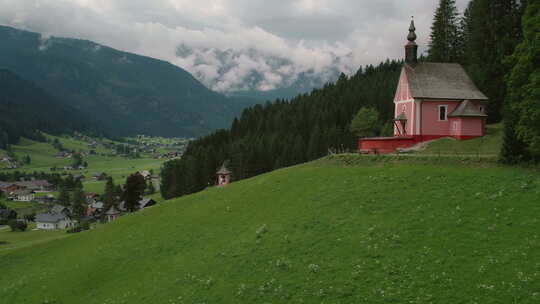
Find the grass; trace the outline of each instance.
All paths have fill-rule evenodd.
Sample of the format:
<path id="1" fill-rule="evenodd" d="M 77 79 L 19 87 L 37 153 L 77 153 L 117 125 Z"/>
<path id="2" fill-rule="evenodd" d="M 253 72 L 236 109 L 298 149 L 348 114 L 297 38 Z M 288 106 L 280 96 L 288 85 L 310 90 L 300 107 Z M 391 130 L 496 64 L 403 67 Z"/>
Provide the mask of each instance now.
<path id="1" fill-rule="evenodd" d="M 285 169 L 163 203 L 98 228 L 62 239 L 24 246 L 1 253 L 0 298 L 7 303 L 338 303 L 537 303 L 540 299 L 540 216 L 540 178 L 537 171 L 518 168 L 502 167 L 487 161 L 458 161 L 406 160 L 344 156 Z"/>
<path id="2" fill-rule="evenodd" d="M 446 138 L 434 141 L 429 144 L 425 150 L 418 152 L 418 154 L 431 155 L 458 155 L 481 156 L 496 157 L 498 156 L 502 146 L 502 136 L 503 128 L 502 124 L 497 124 L 495 125 L 488 125 L 487 128 L 486 136 L 479 138 L 469 140 L 459 141 L 454 139 Z"/>
<path id="3" fill-rule="evenodd" d="M 25 248 L 59 239 L 62 239 L 70 235 L 63 231 L 53 231 L 31 230 L 35 228 L 35 224 L 31 224 L 26 232 L 13 232 L 6 226 L 0 226 L 0 260 L 2 255 Z"/>
<path id="4" fill-rule="evenodd" d="M 105 182 L 97 182 L 91 179 L 95 172 L 104 172 L 111 176 L 116 184 L 123 184 L 128 176 L 136 171 L 149 170 L 153 170 L 155 175 L 159 174 L 160 167 L 164 160 L 160 160 L 146 157 L 135 159 L 131 159 L 118 156 L 110 156 L 112 151 L 100 147 L 95 150 L 99 154 L 86 156 L 84 160 L 88 162 L 89 166 L 86 170 L 58 171 L 55 172 L 63 172 L 75 175 L 82 174 L 86 176 L 86 180 L 83 182 L 86 192 L 103 193 Z M 56 166 L 58 168 L 71 165 L 72 159 L 56 158 L 57 150 L 49 143 L 42 143 L 22 138 L 18 145 L 12 145 L 12 149 L 16 156 L 21 160 L 26 154 L 31 157 L 32 163 L 16 170 L 23 172 L 31 172 L 38 171 L 51 172 L 50 168 Z M 89 149 L 86 142 L 63 137 L 46 136 L 52 141 L 54 138 L 58 138 L 64 147 L 69 150 L 86 151 Z M 13 172 L 14 170 L 3 169 L 4 172 Z M 0 151 L 0 155 L 6 155 L 5 151 Z"/>
<path id="5" fill-rule="evenodd" d="M 31 214 L 36 214 L 41 212 L 45 212 L 50 208 L 46 205 L 34 202 L 24 202 L 4 201 L 0 201 L 8 208 L 13 210 L 17 212 L 19 218 L 23 218 L 24 215 Z"/>

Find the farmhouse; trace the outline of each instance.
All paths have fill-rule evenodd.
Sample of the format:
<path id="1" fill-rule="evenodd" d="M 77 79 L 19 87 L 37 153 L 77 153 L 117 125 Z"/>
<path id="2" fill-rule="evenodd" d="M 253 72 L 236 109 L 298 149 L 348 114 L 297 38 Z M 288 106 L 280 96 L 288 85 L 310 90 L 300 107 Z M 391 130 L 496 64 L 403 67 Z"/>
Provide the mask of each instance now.
<path id="1" fill-rule="evenodd" d="M 61 229 L 65 229 L 74 226 L 74 221 L 70 217 L 70 212 L 68 208 L 60 205 L 55 205 L 48 213 L 36 214 L 35 221 L 38 229 L 51 230 Z"/>
<path id="2" fill-rule="evenodd" d="M 32 181 L 27 181 L 17 182 L 16 184 L 20 186 L 25 189 L 35 192 L 50 192 L 54 190 L 54 186 L 47 181 L 45 180 L 30 180 Z"/>
<path id="3" fill-rule="evenodd" d="M 125 206 L 125 201 L 123 201 L 118 204 L 118 206 L 112 206 L 104 213 L 108 223 L 114 220 L 122 215 L 122 213 L 127 211 L 127 208 Z M 154 200 L 149 198 L 142 198 L 138 203 L 138 209 L 140 210 L 151 207 L 157 204 L 158 203 Z"/>
<path id="4" fill-rule="evenodd" d="M 440 63 L 418 62 L 417 56 L 418 46 L 415 42 L 416 37 L 414 21 L 411 21 L 408 38 L 409 42 L 405 47 L 406 54 L 394 100 L 394 137 L 380 138 L 363 138 L 359 140 L 358 147 L 359 151 L 365 153 L 391 153 L 397 149 L 410 147 L 420 142 L 446 137 L 451 137 L 461 140 L 485 136 L 486 107 L 488 99 L 475 85 L 462 66 L 456 63 Z"/>
<path id="5" fill-rule="evenodd" d="M 26 190 L 18 190 L 11 193 L 10 196 L 11 197 L 13 201 L 25 202 L 29 202 L 34 200 L 34 194 L 32 191 L 28 190 L 24 189 Z"/>

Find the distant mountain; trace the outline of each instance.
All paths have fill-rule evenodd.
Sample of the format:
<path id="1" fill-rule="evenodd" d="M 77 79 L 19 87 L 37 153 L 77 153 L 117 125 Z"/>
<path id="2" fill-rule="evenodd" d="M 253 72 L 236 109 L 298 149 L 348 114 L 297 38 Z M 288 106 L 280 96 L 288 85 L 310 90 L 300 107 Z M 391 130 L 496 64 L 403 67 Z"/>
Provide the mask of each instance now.
<path id="1" fill-rule="evenodd" d="M 50 95 L 42 89 L 30 82 L 21 78 L 9 70 L 0 69 L 0 148 L 5 148 L 7 144 L 17 143 L 19 139 L 22 136 L 34 139 L 43 139 L 41 133 L 35 131 L 38 130 L 53 134 L 75 131 L 95 131 L 95 127 L 75 109 L 63 103 Z"/>
<path id="2" fill-rule="evenodd" d="M 351 55 L 336 57 L 328 68 L 317 71 L 298 66 L 285 56 L 270 55 L 253 48 L 239 50 L 231 49 L 222 49 L 198 47 L 183 44 L 178 47 L 176 55 L 184 60 L 195 77 L 210 88 L 230 96 L 245 96 L 265 100 L 288 99 L 309 92 L 313 89 L 323 87 L 326 83 L 336 81 L 341 73 L 339 67 L 343 67 L 343 59 Z M 232 79 L 229 75 L 235 75 Z"/>
<path id="3" fill-rule="evenodd" d="M 81 111 L 88 118 L 95 121 L 112 135 L 124 136 L 138 134 L 169 136 L 197 136 L 228 125 L 237 114 L 246 106 L 255 102 L 249 98 L 230 98 L 210 90 L 184 70 L 167 62 L 120 51 L 89 41 L 54 37 L 44 38 L 39 34 L 6 27 L 0 26 L 0 67 L 7 68 L 32 81 L 71 106 Z"/>

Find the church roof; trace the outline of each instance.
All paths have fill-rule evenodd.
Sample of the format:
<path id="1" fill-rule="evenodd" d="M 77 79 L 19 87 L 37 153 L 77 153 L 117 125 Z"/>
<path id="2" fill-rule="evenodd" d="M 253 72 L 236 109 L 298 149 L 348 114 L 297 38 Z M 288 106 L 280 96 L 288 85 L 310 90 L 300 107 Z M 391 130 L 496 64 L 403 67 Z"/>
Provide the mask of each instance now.
<path id="1" fill-rule="evenodd" d="M 232 173 L 226 166 L 226 163 L 224 163 L 217 172 L 218 175 L 228 175 Z"/>
<path id="2" fill-rule="evenodd" d="M 456 63 L 434 63 L 422 62 L 415 65 L 414 67 L 408 64 L 404 64 L 404 69 L 407 75 L 410 90 L 413 98 L 440 99 L 463 100 L 489 100 L 475 85 L 461 65 Z"/>
<path id="3" fill-rule="evenodd" d="M 120 214 L 120 210 L 119 212 L 118 210 L 114 205 L 112 206 L 111 206 L 105 214 L 106 215 L 116 215 Z"/>
<path id="4" fill-rule="evenodd" d="M 487 115 L 479 111 L 469 100 L 465 100 L 451 113 L 447 116 L 450 117 L 487 117 Z"/>

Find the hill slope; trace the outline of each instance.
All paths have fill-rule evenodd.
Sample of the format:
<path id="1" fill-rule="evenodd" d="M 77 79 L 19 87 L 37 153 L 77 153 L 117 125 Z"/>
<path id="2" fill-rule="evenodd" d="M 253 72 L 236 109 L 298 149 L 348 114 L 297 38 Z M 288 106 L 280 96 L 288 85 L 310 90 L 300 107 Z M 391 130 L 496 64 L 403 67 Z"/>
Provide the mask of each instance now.
<path id="1" fill-rule="evenodd" d="M 95 230 L 48 243 L 20 249 L 0 249 L 0 297 L 7 303 L 467 303 L 537 303 L 540 298 L 540 235 L 538 229 L 540 210 L 537 200 L 540 190 L 540 180 L 532 171 L 481 164 L 432 164 L 419 162 L 374 162 L 353 157 L 346 162 L 357 162 L 359 166 L 344 166 L 342 161 L 320 161 L 277 171 L 233 184 L 225 188 L 214 188 L 175 200 L 118 220 Z"/>
<path id="2" fill-rule="evenodd" d="M 34 131 L 39 130 L 55 134 L 65 132 L 90 130 L 97 128 L 72 107 L 64 104 L 31 82 L 23 79 L 9 70 L 0 69 L 0 149 L 5 147 L 6 143 L 16 143 L 21 136 L 33 138 L 42 136 Z"/>
<path id="3" fill-rule="evenodd" d="M 126 135 L 141 134 L 171 136 L 192 136 L 204 134 L 214 129 L 228 125 L 232 119 L 246 104 L 246 100 L 236 101 L 209 90 L 187 72 L 167 62 L 120 51 L 88 41 L 52 37 L 45 39 L 39 34 L 0 26 L 0 40 L 2 44 L 0 51 L 0 67 L 7 67 L 23 77 L 32 81 L 97 121 L 107 130 L 114 135 Z"/>

